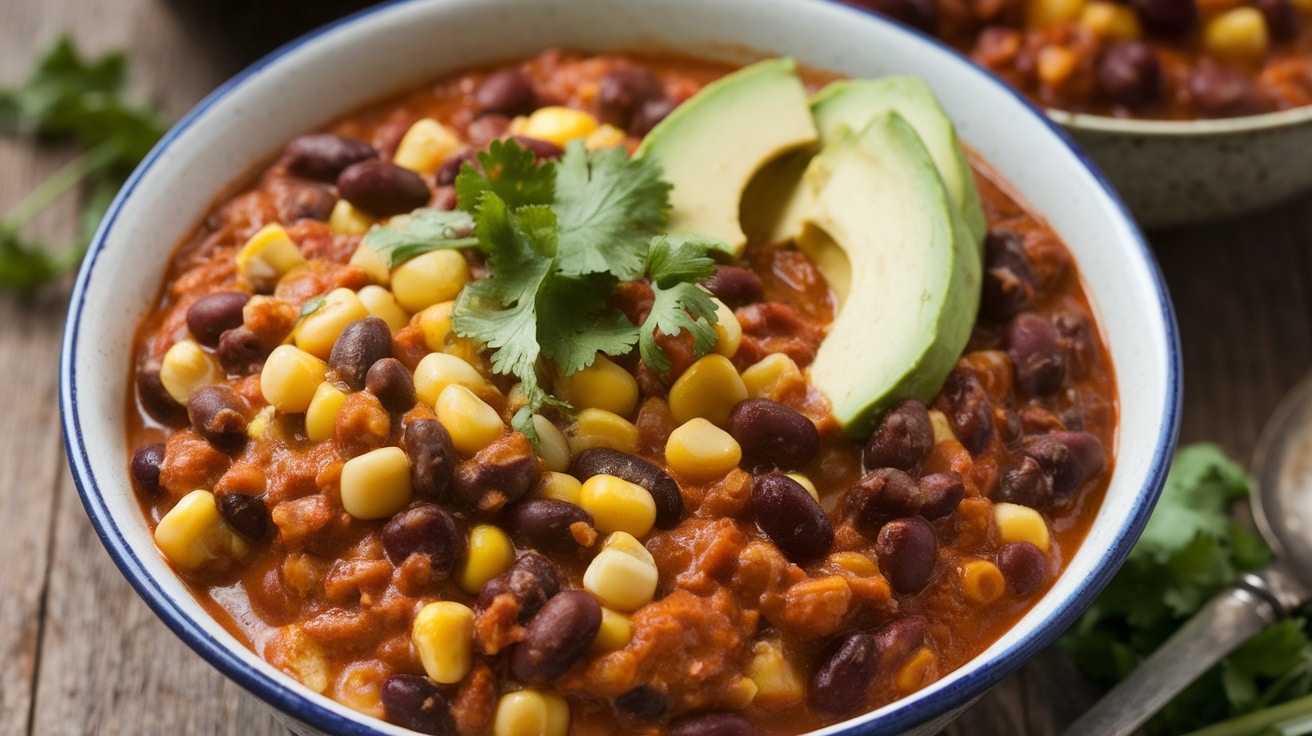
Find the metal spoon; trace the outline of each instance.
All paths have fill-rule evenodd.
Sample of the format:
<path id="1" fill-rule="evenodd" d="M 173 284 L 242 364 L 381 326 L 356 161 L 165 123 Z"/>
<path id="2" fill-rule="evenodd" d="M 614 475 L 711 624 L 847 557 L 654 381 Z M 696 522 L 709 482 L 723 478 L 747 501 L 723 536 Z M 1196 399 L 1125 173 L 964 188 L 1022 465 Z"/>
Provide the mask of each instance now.
<path id="1" fill-rule="evenodd" d="M 1253 513 L 1260 532 L 1275 552 L 1275 560 L 1257 572 L 1247 573 L 1202 608 L 1169 639 L 1065 732 L 1063 736 L 1123 736 L 1132 732 L 1188 684 L 1254 634 L 1290 614 L 1305 601 L 1312 600 L 1312 376 L 1306 377 L 1280 403 L 1261 434 L 1254 454 L 1253 469 L 1257 488 L 1252 500 Z"/>

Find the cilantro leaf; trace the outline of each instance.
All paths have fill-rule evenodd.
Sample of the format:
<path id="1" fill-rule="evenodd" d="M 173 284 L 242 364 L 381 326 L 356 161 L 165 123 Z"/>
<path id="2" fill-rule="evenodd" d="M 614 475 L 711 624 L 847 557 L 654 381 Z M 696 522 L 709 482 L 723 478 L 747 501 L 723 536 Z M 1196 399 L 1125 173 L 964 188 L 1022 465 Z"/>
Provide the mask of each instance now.
<path id="1" fill-rule="evenodd" d="M 1214 445 L 1196 445 L 1181 450 L 1174 461 L 1159 503 L 1136 547 L 1134 554 L 1148 556 L 1161 561 L 1188 544 L 1198 533 L 1217 540 L 1227 537 L 1229 529 L 1228 511 L 1232 503 L 1247 496 L 1249 482 L 1243 469 L 1229 459 Z"/>
<path id="2" fill-rule="evenodd" d="M 567 274 L 610 273 L 622 281 L 632 280 L 641 275 L 648 243 L 653 235 L 668 221 L 670 184 L 661 179 L 661 167 L 652 159 L 629 159 L 622 148 L 611 148 L 589 153 L 577 139 L 567 146 L 557 173 L 556 204 L 561 230 L 561 270 Z"/>
<path id="3" fill-rule="evenodd" d="M 553 316 L 540 326 L 540 338 L 544 347 L 544 356 L 553 360 L 561 373 L 570 374 L 592 365 L 598 352 L 610 355 L 621 355 L 629 352 L 640 336 L 638 327 L 620 312 L 608 306 L 606 300 L 614 289 L 615 279 L 603 274 L 591 274 L 584 276 L 558 276 L 550 281 L 539 298 L 545 313 Z"/>
<path id="4" fill-rule="evenodd" d="M 679 282 L 668 288 L 654 287 L 655 297 L 650 313 L 640 329 L 640 354 L 644 362 L 660 373 L 670 369 L 672 362 L 656 339 L 655 331 L 672 336 L 686 330 L 693 336 L 693 354 L 699 356 L 708 353 L 716 344 L 717 334 L 713 327 L 716 321 L 716 310 L 707 293 L 693 283 Z"/>
<path id="5" fill-rule="evenodd" d="M 719 247 L 712 241 L 698 241 L 667 235 L 662 235 L 652 239 L 645 267 L 646 272 L 653 283 L 661 287 L 667 287 L 679 281 L 701 282 L 713 276 L 716 271 L 715 262 L 708 254 Z"/>
<path id="6" fill-rule="evenodd" d="M 387 226 L 374 226 L 365 235 L 362 242 L 379 254 L 390 269 L 418 255 L 440 249 L 471 247 L 479 245 L 479 240 L 474 235 L 474 220 L 470 214 L 462 210 L 447 211 L 422 209 L 405 216 L 392 218 Z"/>
<path id="7" fill-rule="evenodd" d="M 487 150 L 478 154 L 481 170 L 468 163 L 464 164 L 455 182 L 458 208 L 469 212 L 476 211 L 485 193 L 492 192 L 512 210 L 525 205 L 549 205 L 553 202 L 556 174 L 554 162 L 537 164 L 535 152 L 521 146 L 513 139 L 492 141 Z"/>

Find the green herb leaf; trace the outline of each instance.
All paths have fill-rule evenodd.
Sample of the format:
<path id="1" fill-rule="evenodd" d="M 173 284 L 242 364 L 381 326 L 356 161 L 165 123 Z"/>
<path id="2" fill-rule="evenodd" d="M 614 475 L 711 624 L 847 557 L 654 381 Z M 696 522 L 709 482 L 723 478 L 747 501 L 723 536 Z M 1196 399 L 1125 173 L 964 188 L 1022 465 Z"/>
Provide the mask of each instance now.
<path id="1" fill-rule="evenodd" d="M 492 192 L 512 210 L 525 205 L 549 205 L 553 202 L 556 174 L 553 161 L 538 165 L 534 152 L 521 146 L 512 139 L 492 141 L 487 150 L 478 154 L 481 170 L 467 163 L 463 165 L 455 184 L 458 208 L 470 212 L 477 210 L 485 192 Z"/>
<path id="2" fill-rule="evenodd" d="M 654 287 L 655 297 L 650 313 L 640 329 L 640 353 L 642 360 L 658 372 L 664 372 L 671 368 L 672 362 L 656 340 L 656 329 L 666 335 L 676 335 L 686 329 L 694 339 L 694 355 L 704 355 L 714 348 L 717 338 L 713 325 L 716 321 L 715 307 L 707 293 L 693 283 L 681 282 L 666 288 Z"/>
<path id="3" fill-rule="evenodd" d="M 380 255 L 390 269 L 418 255 L 436 250 L 479 246 L 479 239 L 473 235 L 475 225 L 472 215 L 462 210 L 447 211 L 422 209 L 407 215 L 392 218 L 386 226 L 376 226 L 367 231 L 362 242 Z"/>

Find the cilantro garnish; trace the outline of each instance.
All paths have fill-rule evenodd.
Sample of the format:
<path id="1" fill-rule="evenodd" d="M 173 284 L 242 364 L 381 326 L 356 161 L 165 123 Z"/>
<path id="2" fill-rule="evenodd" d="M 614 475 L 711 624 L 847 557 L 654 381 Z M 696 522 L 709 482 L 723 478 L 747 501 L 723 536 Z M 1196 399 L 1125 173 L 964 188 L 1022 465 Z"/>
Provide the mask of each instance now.
<path id="1" fill-rule="evenodd" d="M 510 140 L 494 142 L 478 156 L 479 167 L 466 164 L 455 181 L 458 209 L 453 212 L 418 211 L 398 223 L 371 229 L 364 240 L 391 264 L 439 248 L 475 247 L 485 255 L 490 276 L 467 285 L 457 300 L 452 326 L 457 334 L 482 341 L 490 350 L 493 371 L 519 378 L 532 411 L 555 401 L 542 387 L 538 375 L 542 361 L 549 360 L 566 375 L 592 365 L 597 354 L 623 355 L 638 345 L 642 360 L 657 371 L 668 370 L 672 362 L 656 340 L 657 332 L 674 336 L 685 330 L 692 336 L 694 353 L 701 356 L 714 348 L 716 312 L 710 297 L 695 284 L 714 274 L 714 262 L 707 254 L 724 246 L 713 241 L 663 235 L 668 220 L 670 184 L 662 180 L 660 165 L 652 159 L 630 159 L 621 148 L 588 152 L 579 141 L 569 144 L 559 162 L 538 162 L 532 152 Z M 607 301 L 621 283 L 646 278 L 656 295 L 649 316 L 638 326 Z M 514 423 L 517 429 L 530 424 L 531 412 L 521 412 Z"/>

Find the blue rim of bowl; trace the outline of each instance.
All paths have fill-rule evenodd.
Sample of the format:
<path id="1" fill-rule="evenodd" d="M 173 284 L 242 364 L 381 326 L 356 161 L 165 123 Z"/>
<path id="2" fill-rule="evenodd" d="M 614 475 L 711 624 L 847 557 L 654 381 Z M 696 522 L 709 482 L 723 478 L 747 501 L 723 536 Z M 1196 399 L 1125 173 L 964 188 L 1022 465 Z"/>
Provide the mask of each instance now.
<path id="1" fill-rule="evenodd" d="M 97 229 L 72 291 L 61 350 L 59 398 L 65 449 L 77 490 L 97 535 L 129 584 L 173 633 L 227 677 L 279 711 L 316 729 L 344 736 L 374 736 L 396 727 L 377 720 L 377 726 L 352 720 L 318 704 L 285 682 L 249 665 L 207 631 L 205 625 L 189 616 L 152 577 L 128 543 L 104 502 L 85 453 L 84 433 L 78 416 L 75 371 L 80 322 L 91 274 L 127 198 L 177 137 L 219 101 L 233 92 L 250 78 L 292 52 L 361 19 L 414 0 L 388 0 L 322 26 L 270 52 L 216 88 L 170 128 L 123 185 Z M 1028 108 L 1069 148 L 1106 194 L 1130 232 L 1153 282 L 1167 343 L 1166 382 L 1162 420 L 1147 476 L 1130 512 L 1129 523 L 1120 529 L 1102 561 L 1083 582 L 1076 595 L 1052 616 L 1036 626 L 1029 637 L 995 654 L 991 665 L 854 718 L 820 729 L 817 733 L 896 733 L 962 708 L 1034 656 L 1068 628 L 1110 580 L 1141 533 L 1163 487 L 1179 431 L 1181 394 L 1181 354 L 1177 323 L 1160 268 L 1139 227 L 1100 170 L 1059 124 L 1024 97 L 955 49 L 926 34 L 860 8 L 831 0 L 826 3 L 870 22 L 887 25 L 915 35 L 953 57 Z"/>

